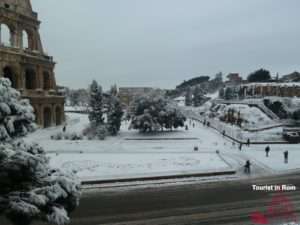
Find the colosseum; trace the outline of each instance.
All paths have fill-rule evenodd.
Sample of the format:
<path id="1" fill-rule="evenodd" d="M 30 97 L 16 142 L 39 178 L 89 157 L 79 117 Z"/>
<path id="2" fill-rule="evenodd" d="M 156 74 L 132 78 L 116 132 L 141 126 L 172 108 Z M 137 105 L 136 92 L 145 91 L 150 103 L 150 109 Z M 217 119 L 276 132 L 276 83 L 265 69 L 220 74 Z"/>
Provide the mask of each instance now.
<path id="1" fill-rule="evenodd" d="M 0 77 L 4 77 L 10 79 L 12 86 L 20 91 L 23 98 L 29 99 L 35 111 L 36 117 L 36 122 L 42 127 L 46 127 L 63 124 L 64 119 L 64 97 L 58 91 L 56 84 L 54 71 L 55 63 L 52 57 L 48 55 L 44 52 L 39 32 L 40 22 L 37 13 L 33 11 L 30 0 L 0 0 Z"/>

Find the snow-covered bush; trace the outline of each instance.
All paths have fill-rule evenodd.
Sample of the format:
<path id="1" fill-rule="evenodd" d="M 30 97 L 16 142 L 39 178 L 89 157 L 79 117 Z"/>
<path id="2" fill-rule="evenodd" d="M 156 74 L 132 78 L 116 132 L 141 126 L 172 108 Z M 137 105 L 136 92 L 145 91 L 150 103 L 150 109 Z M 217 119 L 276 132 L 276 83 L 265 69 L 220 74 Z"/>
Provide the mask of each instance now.
<path id="1" fill-rule="evenodd" d="M 151 93 L 151 94 L 138 97 L 131 103 L 129 113 L 131 120 L 130 129 L 137 129 L 143 132 L 155 131 L 164 129 L 170 129 L 174 128 L 183 127 L 186 119 L 185 117 L 178 108 L 176 104 L 166 99 L 162 96 L 155 93 Z"/>
<path id="2" fill-rule="evenodd" d="M 99 140 L 103 140 L 107 137 L 108 133 L 108 131 L 106 125 L 102 124 L 104 125 L 95 126 L 94 124 L 90 124 L 85 130 L 84 128 L 83 135 L 87 137 L 88 140 L 95 140 L 95 139 Z"/>
<path id="3" fill-rule="evenodd" d="M 35 117 L 33 111 L 33 109 L 28 100 L 24 99 L 21 99 L 20 93 L 11 87 L 11 83 L 8 79 L 0 78 L 0 141 L 5 141 L 9 140 L 13 138 L 25 135 L 29 132 L 34 130 L 36 126 L 34 125 Z"/>
<path id="4" fill-rule="evenodd" d="M 59 132 L 51 136 L 51 139 L 54 140 L 61 140 L 65 139 L 66 140 L 70 140 L 74 141 L 77 140 L 81 140 L 83 139 L 83 135 L 75 132 L 70 133 L 66 132 L 65 133 Z"/>
<path id="5" fill-rule="evenodd" d="M 102 126 L 97 126 L 95 130 L 96 137 L 100 140 L 104 140 L 106 138 L 107 134 L 108 130 L 107 132 L 107 127 L 104 125 L 100 125 Z"/>
<path id="6" fill-rule="evenodd" d="M 69 222 L 68 212 L 71 212 L 78 204 L 80 193 L 80 183 L 72 173 L 63 173 L 56 169 L 51 169 L 49 165 L 49 160 L 41 147 L 35 144 L 28 145 L 23 142 L 13 142 L 9 143 L 0 143 L 0 213 L 5 215 L 16 225 L 28 225 L 34 220 L 40 220 L 45 221 L 51 224 L 59 225 L 63 225 Z"/>
<path id="7" fill-rule="evenodd" d="M 51 139 L 54 140 L 61 140 L 65 137 L 62 136 L 64 136 L 62 132 L 59 132 L 51 136 Z"/>

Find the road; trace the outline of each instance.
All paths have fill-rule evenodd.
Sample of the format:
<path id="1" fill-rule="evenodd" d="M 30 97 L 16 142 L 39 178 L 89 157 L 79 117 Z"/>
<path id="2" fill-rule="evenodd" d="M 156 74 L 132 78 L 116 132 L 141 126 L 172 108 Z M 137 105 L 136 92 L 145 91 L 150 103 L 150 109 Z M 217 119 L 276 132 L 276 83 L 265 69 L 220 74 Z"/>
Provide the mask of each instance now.
<path id="1" fill-rule="evenodd" d="M 273 177 L 222 182 L 201 184 L 193 184 L 173 186 L 153 187 L 138 189 L 98 191 L 83 194 L 80 206 L 72 215 L 72 221 L 71 225 L 99 225 L 103 224 L 108 225 L 169 225 L 228 224 L 250 224 L 250 214 L 256 211 L 265 212 L 276 192 L 260 192 L 252 190 L 252 184 L 260 185 L 265 184 L 292 184 L 300 188 L 300 174 L 292 174 Z M 300 212 L 300 189 L 298 190 L 285 193 L 288 197 L 294 206 L 296 213 Z"/>
<path id="2" fill-rule="evenodd" d="M 177 225 L 210 225 L 214 224 L 223 225 L 229 225 L 252 224 L 250 218 L 251 213 L 256 211 L 265 212 L 270 204 L 271 200 L 277 194 L 274 192 L 261 192 L 252 190 L 252 184 L 260 185 L 267 184 L 292 184 L 300 188 L 300 173 L 295 174 L 284 175 L 273 177 L 210 183 L 198 183 L 182 185 L 161 186 L 142 188 L 114 189 L 103 189 L 85 192 L 82 197 L 80 207 L 71 215 L 72 219 L 71 225 Z M 284 193 L 294 206 L 295 213 L 299 215 L 300 209 L 300 191 L 297 190 Z M 6 223 L 0 220 L 1 225 L 7 225 Z M 35 225 L 39 225 L 42 223 L 35 223 Z"/>

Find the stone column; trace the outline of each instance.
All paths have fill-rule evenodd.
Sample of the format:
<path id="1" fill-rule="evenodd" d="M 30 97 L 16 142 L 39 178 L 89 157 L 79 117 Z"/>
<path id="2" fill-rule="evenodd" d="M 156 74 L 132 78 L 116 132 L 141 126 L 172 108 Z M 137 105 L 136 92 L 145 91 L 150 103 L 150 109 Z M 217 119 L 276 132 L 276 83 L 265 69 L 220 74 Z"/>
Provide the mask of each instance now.
<path id="1" fill-rule="evenodd" d="M 51 111 L 51 126 L 55 126 L 56 122 L 55 124 L 56 118 L 55 106 L 56 105 L 52 104 Z"/>

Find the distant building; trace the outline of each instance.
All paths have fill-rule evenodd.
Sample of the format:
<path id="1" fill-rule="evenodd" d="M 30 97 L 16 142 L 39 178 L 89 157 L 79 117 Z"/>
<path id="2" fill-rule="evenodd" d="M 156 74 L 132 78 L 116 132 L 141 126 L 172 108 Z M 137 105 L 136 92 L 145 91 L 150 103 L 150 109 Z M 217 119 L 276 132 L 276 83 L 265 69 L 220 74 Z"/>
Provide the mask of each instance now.
<path id="1" fill-rule="evenodd" d="M 270 96 L 285 97 L 300 97 L 300 83 L 293 83 L 289 82 L 291 83 L 251 83 L 245 84 L 240 86 L 240 92 L 242 96 L 247 97 L 266 97 Z"/>
<path id="2" fill-rule="evenodd" d="M 226 82 L 227 84 L 236 85 L 241 84 L 243 81 L 242 77 L 240 77 L 239 73 L 231 73 L 227 75 L 227 77 L 228 81 Z"/>
<path id="3" fill-rule="evenodd" d="M 300 73 L 296 71 L 292 73 L 287 75 L 282 76 L 282 78 L 280 78 L 280 81 L 285 82 L 300 82 Z"/>
<path id="4" fill-rule="evenodd" d="M 121 87 L 120 86 L 118 95 L 122 103 L 128 106 L 130 103 L 135 97 L 150 93 L 151 92 L 152 92 L 156 89 L 149 87 Z"/>

